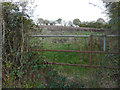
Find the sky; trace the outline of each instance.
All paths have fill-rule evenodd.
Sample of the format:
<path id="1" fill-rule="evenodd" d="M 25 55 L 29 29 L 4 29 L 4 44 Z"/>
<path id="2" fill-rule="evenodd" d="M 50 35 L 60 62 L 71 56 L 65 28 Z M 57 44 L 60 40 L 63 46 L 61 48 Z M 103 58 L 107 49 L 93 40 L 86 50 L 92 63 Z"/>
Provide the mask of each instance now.
<path id="1" fill-rule="evenodd" d="M 34 5 L 38 5 L 37 6 L 34 10 L 33 17 L 34 15 L 33 19 L 36 20 L 39 18 L 41 18 L 49 20 L 57 20 L 58 18 L 62 18 L 62 20 L 71 21 L 76 18 L 79 18 L 81 22 L 82 21 L 95 21 L 99 18 L 103 18 L 106 21 L 108 21 L 108 16 L 104 13 L 106 8 L 104 7 L 104 3 L 100 0 L 35 0 Z M 89 3 L 93 3 L 93 5 Z M 96 7 L 94 5 L 95 5 L 98 5 Z"/>

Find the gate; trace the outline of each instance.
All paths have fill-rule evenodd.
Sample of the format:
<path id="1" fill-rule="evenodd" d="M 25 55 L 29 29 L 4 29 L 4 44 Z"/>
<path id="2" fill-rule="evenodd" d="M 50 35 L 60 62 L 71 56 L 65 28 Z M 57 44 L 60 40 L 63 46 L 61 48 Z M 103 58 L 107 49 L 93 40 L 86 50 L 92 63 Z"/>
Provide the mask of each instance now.
<path id="1" fill-rule="evenodd" d="M 98 35 L 92 34 L 94 35 L 31 35 L 28 37 L 27 38 L 27 51 L 29 51 L 29 37 L 79 37 L 84 38 L 85 37 L 89 38 L 89 43 L 90 41 L 89 47 L 90 47 L 89 51 L 85 51 L 71 50 L 56 50 L 42 49 L 30 49 L 30 51 L 43 51 L 48 52 L 46 51 L 51 52 L 69 52 L 84 53 L 89 53 L 89 65 L 74 64 L 59 63 L 49 62 L 44 62 L 44 64 L 59 65 L 75 66 L 83 67 L 94 68 L 100 68 L 102 67 L 97 65 L 92 65 L 92 54 L 94 53 L 98 54 L 102 53 L 109 54 L 118 54 L 118 52 L 106 52 L 106 37 L 119 37 L 119 35 Z M 93 45 L 92 44 L 93 40 L 93 36 L 100 37 L 104 37 L 103 51 L 93 51 Z M 118 67 L 105 66 L 101 68 L 111 69 L 118 69 Z"/>

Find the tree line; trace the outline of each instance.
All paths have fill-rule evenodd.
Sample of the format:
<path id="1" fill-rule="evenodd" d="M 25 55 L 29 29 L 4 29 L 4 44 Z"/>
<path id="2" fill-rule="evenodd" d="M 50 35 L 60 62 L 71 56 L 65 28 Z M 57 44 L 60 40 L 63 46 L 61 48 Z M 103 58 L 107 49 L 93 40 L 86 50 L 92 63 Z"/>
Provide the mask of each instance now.
<path id="1" fill-rule="evenodd" d="M 40 25 L 55 25 L 66 26 L 79 27 L 85 27 L 98 28 L 110 28 L 109 24 L 107 22 L 106 23 L 104 19 L 100 18 L 99 18 L 95 21 L 85 21 L 81 22 L 80 19 L 77 18 L 72 21 L 68 21 L 68 22 L 60 18 L 59 18 L 56 20 L 52 21 L 41 18 L 40 17 L 37 21 L 37 24 Z"/>

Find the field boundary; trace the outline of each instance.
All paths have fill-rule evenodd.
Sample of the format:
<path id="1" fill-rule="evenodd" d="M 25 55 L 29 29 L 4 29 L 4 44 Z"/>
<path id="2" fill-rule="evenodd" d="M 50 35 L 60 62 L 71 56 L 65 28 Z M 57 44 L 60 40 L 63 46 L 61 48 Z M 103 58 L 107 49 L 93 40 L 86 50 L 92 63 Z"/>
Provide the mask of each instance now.
<path id="1" fill-rule="evenodd" d="M 44 62 L 44 64 L 58 65 L 62 65 L 75 66 L 85 67 L 92 68 L 100 68 L 115 69 L 120 69 L 117 67 L 103 66 L 102 67 L 100 66 L 92 65 L 92 53 L 97 53 L 95 54 L 99 53 L 114 54 L 119 54 L 119 52 L 106 52 L 106 37 L 120 37 L 120 35 L 99 35 L 94 34 L 90 35 L 31 35 L 27 37 L 27 49 L 28 53 L 30 51 L 47 51 L 54 52 L 52 51 L 57 52 L 70 52 L 85 53 L 89 53 L 90 54 L 89 57 L 89 65 L 84 65 L 76 64 L 72 64 L 60 63 L 48 62 Z M 34 37 L 32 38 L 37 37 L 85 37 L 89 38 L 90 45 L 88 46 L 90 46 L 90 50 L 89 51 L 85 51 L 71 50 L 55 50 L 41 49 L 29 49 L 29 37 Z M 100 37 L 104 37 L 103 47 L 103 51 L 94 51 L 92 50 L 93 46 L 93 44 L 92 46 L 93 36 Z"/>

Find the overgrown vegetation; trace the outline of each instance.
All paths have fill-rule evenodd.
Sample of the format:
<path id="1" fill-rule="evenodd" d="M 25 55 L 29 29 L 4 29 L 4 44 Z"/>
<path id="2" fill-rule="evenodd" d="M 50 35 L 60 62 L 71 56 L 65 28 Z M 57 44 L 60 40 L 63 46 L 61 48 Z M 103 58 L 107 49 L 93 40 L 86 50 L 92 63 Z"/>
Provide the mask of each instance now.
<path id="1" fill-rule="evenodd" d="M 38 32 L 40 30 L 38 25 L 35 25 L 33 21 L 30 18 L 25 12 L 27 4 L 27 2 L 21 3 L 14 3 L 4 2 L 3 4 L 2 2 L 3 9 L 2 7 L 3 23 L 3 34 L 4 38 L 3 43 L 3 53 L 2 74 L 3 88 L 78 88 L 99 87 L 118 87 L 119 85 L 119 70 L 109 70 L 102 68 L 103 69 L 93 69 L 92 68 L 91 73 L 88 68 L 83 67 L 61 66 L 58 65 L 54 66 L 50 65 L 46 65 L 45 62 L 56 62 L 60 63 L 81 64 L 88 65 L 89 63 L 89 54 L 76 53 L 70 52 L 41 52 L 31 51 L 27 52 L 27 47 L 26 47 L 28 32 L 35 32 L 34 28 L 35 29 L 38 28 Z M 41 38 L 31 38 L 29 42 L 30 45 L 29 48 L 38 49 L 44 49 L 73 50 L 88 51 L 89 49 L 89 43 L 90 45 L 89 39 L 85 38 Z M 92 64 L 95 65 L 99 65 L 103 67 L 107 65 L 118 67 L 119 59 L 119 55 L 109 54 L 93 54 Z M 79 22 L 74 21 L 76 25 L 76 26 L 83 27 L 90 27 L 107 29 L 112 27 L 113 28 L 117 26 L 115 25 L 105 23 L 103 19 L 98 19 L 97 22 L 85 22 L 81 23 L 80 20 L 76 20 Z M 106 50 L 108 51 L 112 51 L 116 52 L 119 51 L 118 48 L 119 45 L 115 42 L 111 42 L 117 40 L 117 39 L 112 38 L 107 40 L 108 45 L 106 46 Z M 99 38 L 95 37 L 93 39 L 93 50 L 96 51 L 98 50 L 101 51 L 103 50 L 103 38 Z M 84 32 L 82 34 L 86 35 L 93 34 L 93 32 Z M 58 19 L 57 22 L 61 24 L 61 19 Z M 110 12 L 114 15 L 114 13 L 110 8 Z M 113 6 L 117 4 L 117 5 L 120 3 L 113 3 Z M 114 17 L 112 14 L 110 22 Z M 81 34 L 81 33 L 77 32 L 79 33 L 74 33 L 77 35 Z M 46 25 L 49 25 L 49 24 L 48 20 Z M 70 34 L 67 32 L 63 33 L 66 34 Z M 73 24 L 69 23 L 71 27 Z M 93 76 L 89 77 L 89 75 L 90 74 Z M 40 22 L 41 25 L 44 22 Z M 50 25 L 54 25 L 55 24 L 50 24 Z M 95 33 L 98 34 L 100 33 Z"/>
<path id="2" fill-rule="evenodd" d="M 55 37 L 45 38 L 42 41 L 42 42 L 40 37 L 32 38 L 31 36 L 29 43 L 30 41 L 30 48 L 35 49 L 42 49 L 65 50 L 76 50 L 85 51 L 89 51 L 89 38 L 54 38 Z M 78 64 L 89 65 L 89 54 L 84 53 L 66 52 L 49 52 L 44 51 L 46 52 L 41 52 L 42 54 L 43 60 L 47 62 L 65 63 L 74 64 Z M 73 78 L 77 80 L 79 78 L 86 87 L 90 87 L 89 86 L 91 82 L 90 80 L 89 82 L 89 69 L 87 68 L 81 67 L 63 66 L 57 65 L 53 68 L 56 70 L 62 75 L 63 75 L 69 78 Z M 105 66 L 118 67 L 118 57 L 116 57 L 116 55 L 112 54 L 93 54 L 92 57 L 93 55 L 92 61 L 92 65 L 100 65 L 101 67 L 101 68 Z M 93 87 L 97 86 L 98 87 L 103 87 L 101 86 L 104 81 L 100 81 L 102 82 L 100 84 L 99 81 L 101 79 L 106 77 L 108 75 L 108 76 L 112 74 L 113 73 L 109 73 L 110 71 L 108 69 L 107 73 L 108 73 L 105 77 L 103 77 L 102 75 L 98 81 L 96 77 L 95 79 L 94 73 L 96 75 L 98 72 L 100 76 L 103 72 L 104 73 L 106 74 L 105 69 L 102 69 L 102 72 L 101 69 L 93 69 L 92 71 L 93 79 L 93 83 L 90 85 L 93 85 Z M 103 39 L 105 38 L 99 37 L 97 37 L 93 36 L 93 51 L 103 51 Z M 112 46 L 110 45 L 113 45 L 111 41 L 110 43 L 111 40 L 114 41 L 118 39 L 114 38 L 107 38 L 106 41 L 107 45 L 106 48 L 106 52 L 110 52 L 112 48 L 113 52 L 114 52 L 118 51 L 115 49 L 115 47 L 118 48 L 118 45 Z M 82 32 L 83 34 L 87 34 L 85 33 L 87 32 Z M 87 33 L 88 36 L 90 34 L 88 33 Z M 112 58 L 112 56 L 115 56 L 115 57 Z M 43 44 L 40 44 L 40 42 L 41 42 Z M 109 81 L 110 83 L 113 81 Z M 111 58 L 107 57 L 110 56 Z M 78 31 L 77 35 L 79 33 Z M 115 78 L 118 79 L 118 78 L 119 77 Z M 110 87 L 109 84 L 108 87 Z M 106 81 L 107 83 L 107 78 Z M 87 80 L 88 82 L 85 81 Z M 113 83 L 116 84 L 118 83 Z M 114 84 L 113 86 L 115 86 Z"/>

